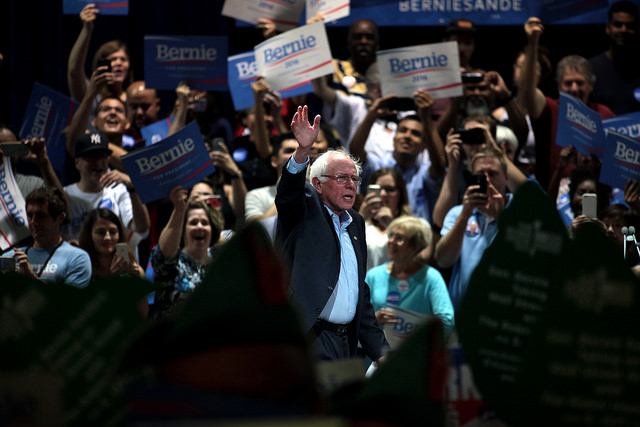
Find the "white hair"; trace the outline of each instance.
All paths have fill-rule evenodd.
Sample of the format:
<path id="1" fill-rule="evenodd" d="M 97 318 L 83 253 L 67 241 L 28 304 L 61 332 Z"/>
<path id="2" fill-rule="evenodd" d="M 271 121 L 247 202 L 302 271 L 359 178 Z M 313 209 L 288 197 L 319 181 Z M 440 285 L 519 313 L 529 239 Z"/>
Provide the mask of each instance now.
<path id="1" fill-rule="evenodd" d="M 327 173 L 326 172 L 331 161 L 338 158 L 345 158 L 351 160 L 354 164 L 356 168 L 358 177 L 362 172 L 362 167 L 359 161 L 354 157 L 349 154 L 341 147 L 335 149 L 330 149 L 316 158 L 310 168 L 309 180 L 312 182 L 313 178 L 316 177 L 322 182 L 326 182 L 327 178 L 321 176 Z"/>
<path id="2" fill-rule="evenodd" d="M 518 141 L 516 136 L 514 132 L 508 127 L 501 125 L 496 125 L 496 140 L 499 144 L 503 142 L 507 142 L 511 147 L 514 153 L 518 150 Z"/>

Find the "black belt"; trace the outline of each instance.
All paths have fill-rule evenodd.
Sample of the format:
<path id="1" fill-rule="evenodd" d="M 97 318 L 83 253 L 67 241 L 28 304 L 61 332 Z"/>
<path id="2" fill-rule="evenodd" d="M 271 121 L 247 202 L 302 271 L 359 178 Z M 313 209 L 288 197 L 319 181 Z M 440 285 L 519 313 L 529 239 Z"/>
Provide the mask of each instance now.
<path id="1" fill-rule="evenodd" d="M 317 319 L 313 327 L 320 330 L 325 330 L 333 333 L 337 336 L 343 336 L 347 334 L 352 323 L 346 324 L 336 324 L 326 321 L 322 319 Z"/>

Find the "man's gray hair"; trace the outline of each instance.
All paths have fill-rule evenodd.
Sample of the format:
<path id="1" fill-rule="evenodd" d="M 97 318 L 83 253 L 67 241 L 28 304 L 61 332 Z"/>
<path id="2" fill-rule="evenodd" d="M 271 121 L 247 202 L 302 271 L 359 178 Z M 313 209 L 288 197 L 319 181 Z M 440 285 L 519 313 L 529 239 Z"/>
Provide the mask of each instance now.
<path id="1" fill-rule="evenodd" d="M 362 172 L 362 166 L 358 159 L 349 154 L 341 147 L 334 149 L 330 149 L 316 158 L 310 168 L 310 172 L 309 179 L 311 183 L 314 177 L 316 177 L 322 182 L 326 182 L 327 178 L 320 176 L 325 174 L 331 161 L 337 158 L 347 158 L 353 162 L 357 170 L 357 175 L 360 176 Z"/>
<path id="2" fill-rule="evenodd" d="M 581 56 L 577 55 L 569 55 L 561 59 L 557 65 L 556 70 L 556 76 L 557 82 L 561 82 L 566 69 L 576 70 L 584 74 L 587 81 L 592 84 L 595 83 L 596 77 L 594 73 L 590 64 L 587 59 Z"/>

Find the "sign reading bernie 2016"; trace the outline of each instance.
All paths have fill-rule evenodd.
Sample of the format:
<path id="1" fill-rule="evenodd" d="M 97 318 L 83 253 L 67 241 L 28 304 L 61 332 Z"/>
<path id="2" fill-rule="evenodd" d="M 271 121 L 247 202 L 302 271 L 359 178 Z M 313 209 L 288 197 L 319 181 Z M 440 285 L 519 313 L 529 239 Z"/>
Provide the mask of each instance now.
<path id="1" fill-rule="evenodd" d="M 399 97 L 412 97 L 415 91 L 419 89 L 427 89 L 433 99 L 462 96 L 462 85 L 458 53 L 457 42 L 446 42 L 441 43 L 415 46 L 381 51 L 377 51 L 377 60 L 380 76 L 382 96 L 393 94 Z"/>
<path id="2" fill-rule="evenodd" d="M 191 88 L 206 90 L 227 90 L 227 73 L 226 62 L 228 54 L 228 42 L 227 37 L 197 36 L 145 36 L 144 40 L 145 76 L 146 87 L 162 90 L 174 90 L 180 82 L 185 81 L 189 83 Z"/>
<path id="3" fill-rule="evenodd" d="M 256 46 L 254 50 L 258 74 L 263 75 L 274 91 L 289 90 L 306 84 L 315 78 L 333 73 L 332 57 L 325 28 L 323 22 L 315 22 L 278 35 Z"/>

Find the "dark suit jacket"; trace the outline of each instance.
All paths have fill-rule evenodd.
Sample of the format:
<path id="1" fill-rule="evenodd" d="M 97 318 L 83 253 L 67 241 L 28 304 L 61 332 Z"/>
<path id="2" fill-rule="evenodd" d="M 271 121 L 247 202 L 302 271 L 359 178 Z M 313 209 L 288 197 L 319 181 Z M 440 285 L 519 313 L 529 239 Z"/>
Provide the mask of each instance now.
<path id="1" fill-rule="evenodd" d="M 278 223 L 276 235 L 276 245 L 280 248 L 291 270 L 290 289 L 293 300 L 300 310 L 305 331 L 310 331 L 327 302 L 335 287 L 339 276 L 340 258 L 339 242 L 330 216 L 314 188 L 305 182 L 306 173 L 291 174 L 285 167 L 278 185 L 275 203 L 278 211 Z M 366 354 L 373 360 L 377 360 L 382 354 L 382 350 L 387 344 L 383 333 L 378 326 L 370 299 L 370 290 L 365 282 L 367 249 L 366 245 L 364 220 L 355 210 L 348 210 L 354 221 L 347 227 L 352 240 L 358 264 L 359 296 L 354 322 L 353 333 L 350 337 L 351 354 L 355 354 L 358 339 Z"/>

